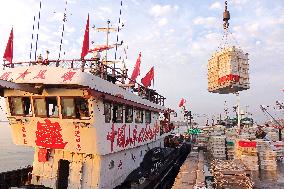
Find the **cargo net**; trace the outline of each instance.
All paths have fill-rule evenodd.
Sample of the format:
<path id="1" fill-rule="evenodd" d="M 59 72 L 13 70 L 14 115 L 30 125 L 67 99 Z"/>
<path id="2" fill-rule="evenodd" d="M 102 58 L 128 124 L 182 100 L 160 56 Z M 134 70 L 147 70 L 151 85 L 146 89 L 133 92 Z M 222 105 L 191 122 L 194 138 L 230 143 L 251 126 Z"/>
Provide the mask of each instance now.
<path id="1" fill-rule="evenodd" d="M 223 94 L 236 93 L 240 91 L 249 89 L 249 73 L 248 54 L 243 51 L 232 33 L 229 29 L 229 23 L 225 22 L 224 27 L 224 32 L 222 37 L 221 42 L 217 49 L 208 61 L 208 92 Z"/>

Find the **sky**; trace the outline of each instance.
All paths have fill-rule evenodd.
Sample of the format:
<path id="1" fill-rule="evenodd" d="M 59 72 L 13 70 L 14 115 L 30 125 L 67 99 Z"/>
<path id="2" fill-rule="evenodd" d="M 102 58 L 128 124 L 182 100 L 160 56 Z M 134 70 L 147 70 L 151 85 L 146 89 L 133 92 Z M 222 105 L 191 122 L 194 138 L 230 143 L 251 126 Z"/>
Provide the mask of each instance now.
<path id="1" fill-rule="evenodd" d="M 211 119 L 224 113 L 225 100 L 231 116 L 233 112 L 232 106 L 236 105 L 236 96 L 232 94 L 212 94 L 207 91 L 207 61 L 220 45 L 223 32 L 222 23 L 222 16 L 224 8 L 224 0 L 123 0 L 121 19 L 124 25 L 119 34 L 119 41 L 123 40 L 124 44 L 117 52 L 125 61 L 130 75 L 140 51 L 142 55 L 140 80 L 153 65 L 155 69 L 155 80 L 153 88 L 166 97 L 166 106 L 176 110 L 179 114 L 178 104 L 181 98 L 187 99 L 186 108 L 193 112 L 195 120 L 203 124 L 205 119 Z M 14 61 L 29 60 L 31 41 L 35 47 L 35 40 L 32 41 L 32 33 L 39 34 L 38 47 L 37 53 L 46 56 L 46 50 L 50 51 L 49 59 L 58 59 L 59 48 L 63 21 L 63 14 L 65 7 L 67 19 L 64 33 L 61 58 L 79 58 L 80 56 L 85 26 L 88 13 L 90 14 L 90 26 L 105 27 L 108 18 L 111 22 L 111 26 L 117 27 L 120 7 L 120 0 L 67 0 L 67 7 L 64 0 L 54 0 L 42 1 L 40 24 L 40 29 L 33 32 L 33 23 L 37 26 L 39 7 L 39 0 L 10 0 L 8 1 L 0 1 L 0 54 L 3 54 L 12 25 L 14 29 Z M 259 105 L 268 105 L 272 107 L 276 100 L 284 103 L 284 61 L 284 0 L 260 0 L 256 1 L 242 0 L 228 0 L 228 8 L 231 14 L 230 26 L 233 42 L 245 52 L 249 53 L 250 75 L 250 90 L 240 92 L 241 110 L 249 111 L 258 123 L 270 119 L 260 111 Z M 91 29 L 90 33 L 91 47 L 106 42 L 106 36 Z M 284 112 L 270 108 L 271 114 L 278 118 L 284 117 Z M 110 41 L 116 42 L 116 32 L 110 35 Z M 123 49 L 127 47 L 126 55 Z M 36 22 L 32 19 L 36 15 Z M 114 52 L 109 53 L 112 57 Z"/>

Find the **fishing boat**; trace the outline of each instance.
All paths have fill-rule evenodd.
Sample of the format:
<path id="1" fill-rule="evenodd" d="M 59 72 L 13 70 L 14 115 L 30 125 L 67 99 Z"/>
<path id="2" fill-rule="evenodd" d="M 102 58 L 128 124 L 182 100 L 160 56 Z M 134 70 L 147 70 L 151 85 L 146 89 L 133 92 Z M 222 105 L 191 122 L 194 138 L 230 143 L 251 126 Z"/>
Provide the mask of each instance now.
<path id="1" fill-rule="evenodd" d="M 4 57 L 6 61 L 4 65 L 4 69 L 0 71 L 0 80 L 1 96 L 5 98 L 7 106 L 7 115 L 12 132 L 13 142 L 17 145 L 34 147 L 34 155 L 33 168 L 29 184 L 61 189 L 70 188 L 114 188 L 124 182 L 130 173 L 139 167 L 146 153 L 153 149 L 164 148 L 164 139 L 170 132 L 170 110 L 164 106 L 165 98 L 154 90 L 144 86 L 132 79 L 128 78 L 126 69 L 114 68 L 110 62 L 97 56 L 97 52 L 110 49 L 105 47 L 96 49 L 94 57 L 87 59 L 83 57 L 76 59 L 59 59 L 53 60 L 48 58 L 48 51 L 45 60 L 40 54 L 36 60 L 14 62 L 9 57 L 12 40 L 9 40 Z M 85 46 L 86 33 L 90 26 L 86 26 L 84 41 Z M 110 29 L 108 26 L 106 30 L 108 35 Z"/>

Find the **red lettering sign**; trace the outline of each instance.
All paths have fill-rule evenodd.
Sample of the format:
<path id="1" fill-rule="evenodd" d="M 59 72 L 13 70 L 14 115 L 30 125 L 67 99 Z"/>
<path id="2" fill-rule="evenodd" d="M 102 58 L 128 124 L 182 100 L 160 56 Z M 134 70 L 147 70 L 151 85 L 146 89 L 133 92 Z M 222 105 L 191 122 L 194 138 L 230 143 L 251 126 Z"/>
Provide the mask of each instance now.
<path id="1" fill-rule="evenodd" d="M 48 161 L 49 151 L 47 149 L 43 148 L 39 148 L 38 155 L 38 161 L 40 162 L 44 162 Z"/>
<path id="2" fill-rule="evenodd" d="M 37 146 L 46 147 L 44 148 L 60 149 L 64 149 L 64 148 L 68 142 L 63 142 L 62 136 L 60 132 L 62 130 L 58 122 L 56 122 L 52 123 L 49 119 L 44 119 L 45 123 L 43 123 L 37 122 L 36 140 L 35 142 Z"/>
<path id="3" fill-rule="evenodd" d="M 22 131 L 23 141 L 24 144 L 28 144 L 27 143 L 26 137 L 27 137 L 26 133 L 26 129 L 23 125 L 22 127 Z"/>
<path id="4" fill-rule="evenodd" d="M 131 127 L 132 126 L 128 125 L 128 129 L 126 124 L 123 125 L 116 130 L 114 126 L 114 124 L 112 124 L 111 132 L 108 132 L 107 137 L 107 141 L 108 139 L 111 143 L 110 147 L 113 152 L 115 141 L 116 138 L 116 146 L 122 148 L 124 148 L 130 145 L 131 146 L 135 146 L 137 141 L 138 144 L 144 142 L 155 139 L 159 132 L 159 127 L 156 123 L 152 129 L 149 124 L 145 126 L 147 127 L 141 129 L 138 133 L 137 129 L 137 125 L 131 132 Z"/>
<path id="5" fill-rule="evenodd" d="M 43 74 L 45 74 L 47 70 L 40 70 L 40 72 L 32 79 L 45 79 L 45 75 Z"/>
<path id="6" fill-rule="evenodd" d="M 70 69 L 68 72 L 64 73 L 64 75 L 60 78 L 63 78 L 63 82 L 67 81 L 67 80 L 71 81 L 76 72 L 72 72 Z"/>
<path id="7" fill-rule="evenodd" d="M 75 125 L 75 138 L 77 145 L 76 144 L 76 149 L 79 151 L 81 151 L 81 147 L 80 142 L 81 141 L 80 136 L 80 129 L 79 131 L 80 127 L 81 126 Z"/>
<path id="8" fill-rule="evenodd" d="M 107 137 L 107 141 L 108 139 L 111 143 L 111 151 L 113 151 L 114 140 L 115 138 L 115 133 L 114 124 L 112 124 L 111 132 L 108 132 Z"/>
<path id="9" fill-rule="evenodd" d="M 8 80 L 9 77 L 12 72 L 7 72 L 3 73 L 3 74 L 0 78 L 2 80 Z"/>
<path id="10" fill-rule="evenodd" d="M 28 68 L 25 72 L 21 73 L 20 72 L 20 76 L 15 80 L 21 79 L 19 78 L 24 79 L 26 78 L 24 77 L 32 72 L 28 72 Z"/>

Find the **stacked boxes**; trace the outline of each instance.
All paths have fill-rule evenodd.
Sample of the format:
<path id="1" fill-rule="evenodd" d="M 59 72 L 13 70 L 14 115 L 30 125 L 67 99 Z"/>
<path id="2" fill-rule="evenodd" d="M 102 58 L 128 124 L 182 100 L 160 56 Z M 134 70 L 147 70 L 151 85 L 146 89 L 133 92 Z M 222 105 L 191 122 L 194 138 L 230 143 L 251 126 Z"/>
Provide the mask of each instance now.
<path id="1" fill-rule="evenodd" d="M 237 128 L 229 128 L 225 130 L 225 134 L 227 139 L 232 140 L 236 139 L 238 135 L 237 136 L 238 131 L 237 133 Z"/>
<path id="2" fill-rule="evenodd" d="M 225 48 L 218 52 L 214 53 L 208 61 L 208 91 L 215 93 L 230 93 L 239 91 L 249 89 L 248 58 L 248 54 L 243 52 L 242 50 L 237 48 L 233 46 L 234 47 Z"/>
<path id="3" fill-rule="evenodd" d="M 259 153 L 260 167 L 263 170 L 270 170 L 275 171 L 277 169 L 276 156 L 277 156 L 276 152 L 275 152 L 271 150 L 270 151 L 266 151 L 262 153 Z"/>
<path id="4" fill-rule="evenodd" d="M 258 140 L 257 145 L 257 146 L 259 153 L 259 157 L 260 167 L 262 170 L 266 170 L 275 171 L 277 169 L 277 165 L 276 161 L 277 153 L 273 151 L 272 151 L 271 147 L 271 143 L 268 141 Z"/>
<path id="5" fill-rule="evenodd" d="M 282 141 L 277 141 L 272 143 L 272 147 L 273 151 L 275 151 L 277 155 L 277 160 L 283 160 L 284 152 L 284 142 Z"/>
<path id="6" fill-rule="evenodd" d="M 227 159 L 229 160 L 233 160 L 234 158 L 234 142 L 235 144 L 234 140 L 231 140 L 227 138 L 226 140 L 227 154 Z"/>
<path id="7" fill-rule="evenodd" d="M 208 142 L 209 150 L 214 159 L 226 159 L 226 155 L 225 138 L 226 140 L 225 136 L 211 136 L 209 139 L 209 144 Z"/>
<path id="8" fill-rule="evenodd" d="M 241 140 L 236 140 L 235 157 L 236 159 L 240 159 L 248 168 L 248 169 L 252 171 L 256 171 L 259 170 L 258 158 L 257 153 L 257 144 L 255 141 Z"/>
<path id="9" fill-rule="evenodd" d="M 197 137 L 196 142 L 198 145 L 199 146 L 197 147 L 206 148 L 208 144 L 208 135 L 206 135 L 206 134 L 202 132 L 203 133 L 198 134 Z"/>
<path id="10" fill-rule="evenodd" d="M 255 140 L 256 138 L 255 134 L 256 132 L 256 128 L 254 127 L 247 127 L 243 128 L 241 133 L 238 137 L 241 139 L 251 140 Z"/>
<path id="11" fill-rule="evenodd" d="M 267 133 L 267 135 L 268 139 L 272 141 L 279 141 L 279 136 L 278 132 L 277 132 L 274 130 L 270 131 Z"/>

